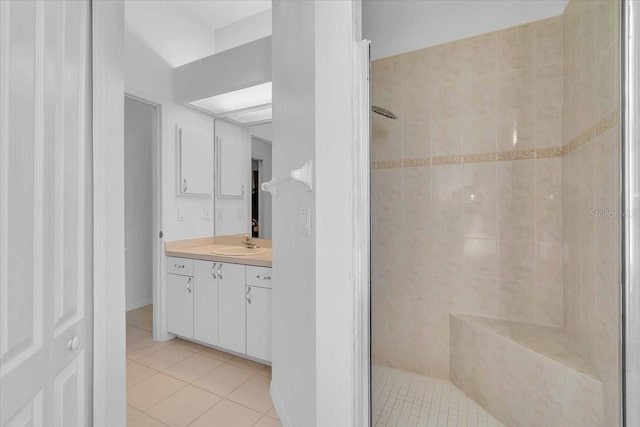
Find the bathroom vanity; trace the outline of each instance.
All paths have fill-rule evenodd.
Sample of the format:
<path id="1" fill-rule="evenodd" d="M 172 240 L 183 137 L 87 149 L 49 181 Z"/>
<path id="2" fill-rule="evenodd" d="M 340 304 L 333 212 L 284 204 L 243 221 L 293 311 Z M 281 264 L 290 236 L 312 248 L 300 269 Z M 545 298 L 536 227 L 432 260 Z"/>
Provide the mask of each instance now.
<path id="1" fill-rule="evenodd" d="M 167 311 L 168 331 L 182 338 L 269 363 L 271 359 L 271 240 L 253 239 L 259 248 L 248 249 L 241 245 L 242 235 L 185 240 L 165 243 L 165 251 L 167 258 Z"/>

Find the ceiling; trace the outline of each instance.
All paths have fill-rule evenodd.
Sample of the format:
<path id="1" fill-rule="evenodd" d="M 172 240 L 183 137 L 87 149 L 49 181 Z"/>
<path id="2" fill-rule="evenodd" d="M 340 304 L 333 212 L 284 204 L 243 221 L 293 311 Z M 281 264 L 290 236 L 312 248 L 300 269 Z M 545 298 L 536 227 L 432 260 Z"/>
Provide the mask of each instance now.
<path id="1" fill-rule="evenodd" d="M 170 65 L 176 67 L 213 54 L 220 50 L 216 48 L 216 31 L 233 25 L 270 9 L 272 0 L 125 0 L 125 20 L 127 29 L 138 37 Z"/>
<path id="2" fill-rule="evenodd" d="M 562 14 L 569 0 L 428 0 L 363 0 L 363 37 L 372 41 L 371 50 L 372 60 L 411 51 L 531 22 Z"/>
<path id="3" fill-rule="evenodd" d="M 175 3 L 176 6 L 185 8 L 190 11 L 205 22 L 214 29 L 218 29 L 225 26 L 242 20 L 246 18 L 272 8 L 271 0 L 191 0 L 170 0 L 169 3 Z"/>
<path id="4" fill-rule="evenodd" d="M 127 32 L 138 39 L 172 68 L 178 67 L 240 45 L 271 35 L 271 0 L 125 0 L 125 20 Z M 190 103 L 196 107 L 239 124 L 244 125 L 267 122 L 271 120 L 271 83 L 245 89 Z"/>

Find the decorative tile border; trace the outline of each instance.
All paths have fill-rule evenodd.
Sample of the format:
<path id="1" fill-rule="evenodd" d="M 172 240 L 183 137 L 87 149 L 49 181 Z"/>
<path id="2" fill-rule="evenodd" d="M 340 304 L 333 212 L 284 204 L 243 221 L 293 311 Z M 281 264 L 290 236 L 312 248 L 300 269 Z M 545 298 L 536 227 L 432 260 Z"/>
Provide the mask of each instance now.
<path id="1" fill-rule="evenodd" d="M 471 163 L 538 159 L 562 157 L 577 149 L 618 124 L 618 120 L 619 112 L 616 110 L 603 118 L 563 146 L 515 151 L 491 152 L 485 153 L 458 155 L 452 155 L 405 159 L 373 162 L 373 169 L 386 169 L 410 167 L 415 167 L 458 164 L 463 163 Z"/>
<path id="2" fill-rule="evenodd" d="M 573 139 L 568 142 L 563 148 L 563 156 L 577 149 L 618 124 L 619 116 L 619 111 L 616 110 L 603 118 Z"/>

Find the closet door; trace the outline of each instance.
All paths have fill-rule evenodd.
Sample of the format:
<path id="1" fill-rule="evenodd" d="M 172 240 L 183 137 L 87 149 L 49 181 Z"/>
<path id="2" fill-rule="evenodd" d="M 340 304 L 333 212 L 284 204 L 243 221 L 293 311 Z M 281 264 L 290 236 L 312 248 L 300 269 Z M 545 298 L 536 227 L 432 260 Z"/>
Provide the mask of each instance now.
<path id="1" fill-rule="evenodd" d="M 93 342 L 92 281 L 93 214 L 91 138 L 90 33 L 90 6 L 87 0 L 54 1 L 4 0 L 0 2 L 0 426 L 59 426 L 80 427 L 91 425 Z"/>

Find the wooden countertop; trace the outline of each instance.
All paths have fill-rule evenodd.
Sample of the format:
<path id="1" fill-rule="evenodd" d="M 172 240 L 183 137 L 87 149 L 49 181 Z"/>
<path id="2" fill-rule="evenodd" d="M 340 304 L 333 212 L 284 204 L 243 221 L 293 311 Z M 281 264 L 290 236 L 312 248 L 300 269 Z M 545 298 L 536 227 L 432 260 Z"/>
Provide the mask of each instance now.
<path id="1" fill-rule="evenodd" d="M 264 267 L 271 267 L 272 263 L 271 240 L 261 239 L 254 239 L 254 242 L 261 248 L 268 249 L 267 253 L 263 253 L 249 256 L 224 256 L 211 254 L 211 251 L 216 248 L 232 246 L 240 246 L 244 235 L 232 235 L 226 236 L 212 237 L 165 242 L 165 253 L 169 256 L 221 262 Z"/>

